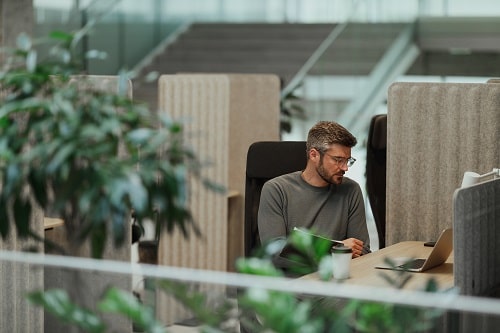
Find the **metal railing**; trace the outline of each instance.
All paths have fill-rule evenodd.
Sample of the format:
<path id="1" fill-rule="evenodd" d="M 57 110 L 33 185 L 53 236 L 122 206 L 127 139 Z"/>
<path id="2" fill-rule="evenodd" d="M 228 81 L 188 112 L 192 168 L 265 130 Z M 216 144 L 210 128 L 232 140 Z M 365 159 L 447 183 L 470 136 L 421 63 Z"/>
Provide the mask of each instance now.
<path id="1" fill-rule="evenodd" d="M 398 77 L 405 74 L 407 70 L 413 63 L 421 51 L 415 44 L 414 37 L 416 26 L 416 22 L 408 24 L 394 41 L 374 68 L 370 74 L 367 82 L 361 92 L 350 103 L 343 112 L 339 122 L 351 129 L 355 133 L 366 133 L 371 119 L 377 106 L 384 102 L 389 85 Z"/>
<path id="2" fill-rule="evenodd" d="M 341 308 L 335 307 L 336 302 L 348 302 L 352 313 L 353 306 L 359 306 L 365 303 L 372 309 L 377 305 L 379 310 L 387 309 L 377 318 L 386 320 L 389 314 L 393 320 L 399 320 L 410 331 L 413 325 L 420 325 L 422 320 L 434 319 L 432 331 L 468 332 L 472 327 L 486 332 L 488 327 L 496 327 L 500 316 L 500 300 L 493 298 L 477 297 L 460 295 L 456 290 L 435 292 L 398 289 L 389 285 L 385 287 L 373 287 L 328 281 L 261 276 L 186 268 L 150 265 L 107 260 L 5 251 L 0 251 L 0 276 L 0 290 L 8 291 L 8 302 L 2 302 L 4 328 L 22 327 L 32 325 L 24 318 L 40 318 L 43 328 L 44 309 L 28 303 L 27 294 L 45 291 L 49 293 L 55 288 L 77 298 L 71 301 L 96 309 L 111 287 L 132 295 L 133 290 L 145 305 L 156 310 L 155 317 L 166 326 L 194 317 L 181 303 L 170 298 L 168 289 L 162 289 L 165 284 L 206 295 L 198 300 L 206 302 L 207 313 L 222 304 L 234 304 L 246 289 L 265 297 L 267 292 L 274 292 L 273 297 L 284 295 L 295 295 L 297 302 L 297 310 L 303 316 L 302 320 L 316 320 L 311 311 L 298 310 L 300 305 L 315 297 L 326 298 L 337 301 L 321 303 L 323 310 L 346 314 Z M 431 317 L 419 317 L 412 325 L 402 311 L 412 311 L 414 317 L 418 313 Z M 127 327 L 131 323 L 114 316 L 111 324 Z M 45 327 L 59 327 L 52 317 L 46 317 Z M 123 307 L 129 306 L 137 312 L 133 299 L 129 299 Z M 401 311 L 387 312 L 391 308 L 400 306 Z M 353 313 L 352 321 L 362 315 Z M 284 306 L 272 303 L 272 307 Z M 24 272 L 31 272 L 30 278 Z M 53 300 L 52 304 L 58 306 Z"/>
<path id="3" fill-rule="evenodd" d="M 351 3 L 351 7 L 348 13 L 346 20 L 336 25 L 325 39 L 308 59 L 296 74 L 282 90 L 281 95 L 282 99 L 292 92 L 300 85 L 303 80 L 318 61 L 331 46 L 342 32 L 343 32 L 349 23 L 352 16 L 355 12 L 358 7 L 360 1 L 356 0 Z"/>

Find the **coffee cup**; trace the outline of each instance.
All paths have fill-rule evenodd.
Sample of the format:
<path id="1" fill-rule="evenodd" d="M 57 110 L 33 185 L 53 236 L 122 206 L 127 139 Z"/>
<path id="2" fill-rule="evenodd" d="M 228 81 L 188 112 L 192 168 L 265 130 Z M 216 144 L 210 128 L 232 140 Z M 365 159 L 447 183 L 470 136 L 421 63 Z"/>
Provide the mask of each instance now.
<path id="1" fill-rule="evenodd" d="M 350 247 L 342 246 L 334 246 L 331 251 L 332 256 L 333 274 L 333 278 L 338 280 L 350 278 L 350 267 L 352 256 L 352 250 Z"/>

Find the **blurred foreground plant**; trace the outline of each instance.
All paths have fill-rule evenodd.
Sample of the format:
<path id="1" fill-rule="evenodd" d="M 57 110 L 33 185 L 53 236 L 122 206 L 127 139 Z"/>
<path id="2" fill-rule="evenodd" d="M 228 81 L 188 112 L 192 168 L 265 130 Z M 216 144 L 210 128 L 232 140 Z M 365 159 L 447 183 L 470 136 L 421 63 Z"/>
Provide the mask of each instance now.
<path id="1" fill-rule="evenodd" d="M 290 293 L 268 290 L 264 288 L 250 288 L 240 296 L 239 303 L 243 310 L 244 315 L 240 320 L 242 324 L 247 326 L 251 332 L 370 332 L 416 332 L 427 331 L 435 326 L 436 320 L 443 315 L 443 311 L 431 308 L 419 308 L 387 303 L 378 303 L 365 301 L 303 295 L 297 295 Z M 286 241 L 286 245 L 294 248 L 295 252 L 291 253 L 290 258 L 297 262 L 296 272 L 318 272 L 319 278 L 326 281 L 332 278 L 332 270 L 330 249 L 331 243 L 312 236 L 313 232 L 293 232 Z M 260 249 L 261 258 L 240 258 L 237 263 L 237 267 L 240 272 L 247 274 L 284 277 L 284 273 L 272 265 L 271 258 L 276 252 L 276 247 L 272 243 L 265 246 L 271 249 Z M 401 290 L 411 278 L 411 274 L 403 271 L 398 271 L 394 277 L 382 271 L 382 276 L 387 282 L 389 287 Z M 431 279 L 421 289 L 427 292 L 438 292 L 438 287 L 435 280 Z"/>
<path id="2" fill-rule="evenodd" d="M 34 41 L 22 34 L 18 39 L 17 49 L 5 50 L 6 60 L 0 73 L 0 179 L 1 183 L 0 202 L 0 235 L 5 239 L 14 225 L 20 237 L 31 236 L 42 239 L 30 224 L 35 210 L 40 207 L 45 213 L 64 220 L 72 244 L 79 244 L 90 237 L 93 257 L 100 257 L 109 235 L 117 246 L 126 241 L 132 211 L 140 225 L 145 218 L 157 222 L 157 238 L 163 228 L 170 232 L 177 228 L 187 237 L 190 231 L 198 232 L 186 205 L 186 180 L 189 175 L 200 176 L 200 164 L 194 152 L 182 143 L 183 128 L 181 124 L 149 110 L 144 106 L 133 101 L 127 93 L 129 78 L 127 73 L 119 74 L 116 87 L 103 88 L 94 80 L 79 72 L 78 44 L 85 33 L 83 29 L 75 33 L 53 32 L 48 40 Z M 38 42 L 49 42 L 52 47 L 48 57 L 40 59 L 35 46 Z M 87 56 L 103 56 L 98 51 L 90 51 Z M 201 179 L 208 186 L 220 189 L 205 179 Z"/>
<path id="3" fill-rule="evenodd" d="M 228 332 L 234 333 L 243 332 L 307 333 L 380 332 L 419 332 L 431 330 L 444 311 L 431 308 L 420 308 L 393 304 L 306 295 L 268 289 L 265 285 L 240 290 L 235 297 L 227 297 L 231 293 L 227 286 L 214 286 L 159 279 L 156 283 L 156 293 L 163 293 L 176 299 L 185 309 L 189 310 L 189 322 L 197 327 L 199 332 L 215 333 Z M 89 332 L 106 332 L 105 324 L 99 319 L 101 314 L 112 312 L 130 318 L 137 326 L 142 328 L 147 332 L 165 332 L 169 329 L 154 318 L 152 308 L 140 303 L 131 293 L 111 288 L 97 306 L 98 312 L 92 312 L 77 306 L 60 290 L 33 293 L 29 296 L 31 301 L 42 306 L 64 322 L 73 324 Z M 238 259 L 238 270 L 243 273 L 269 277 L 283 277 L 284 273 L 275 268 L 269 258 L 254 258 Z M 435 281 L 430 280 L 422 289 L 429 292 L 437 292 Z M 293 244 L 308 242 L 294 237 L 287 240 Z M 340 285 L 332 282 L 330 287 L 334 288 Z M 289 279 L 290 283 L 300 283 L 294 279 Z M 299 238 L 308 236 L 303 233 Z"/>
<path id="4" fill-rule="evenodd" d="M 87 332 L 94 333 L 103 333 L 108 331 L 105 322 L 100 318 L 98 314 L 77 305 L 69 297 L 65 290 L 58 289 L 33 292 L 27 295 L 28 300 L 33 303 L 44 307 L 47 311 L 61 320 L 62 322 L 76 326 Z M 154 318 L 153 310 L 149 307 L 143 305 L 130 293 L 114 288 L 109 288 L 104 295 L 97 307 L 102 313 L 112 313 L 124 316 L 132 320 L 133 323 L 144 332 L 153 333 L 157 333 L 166 332 L 164 326 Z"/>

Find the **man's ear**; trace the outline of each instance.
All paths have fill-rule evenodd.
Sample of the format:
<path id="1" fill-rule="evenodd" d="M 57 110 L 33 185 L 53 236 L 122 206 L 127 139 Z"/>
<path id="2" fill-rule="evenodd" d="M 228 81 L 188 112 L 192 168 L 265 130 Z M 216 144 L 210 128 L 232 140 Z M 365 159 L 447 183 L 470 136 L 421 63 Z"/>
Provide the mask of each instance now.
<path id="1" fill-rule="evenodd" d="M 320 152 L 313 148 L 312 147 L 309 151 L 309 159 L 313 160 L 314 161 L 315 161 L 320 158 Z"/>

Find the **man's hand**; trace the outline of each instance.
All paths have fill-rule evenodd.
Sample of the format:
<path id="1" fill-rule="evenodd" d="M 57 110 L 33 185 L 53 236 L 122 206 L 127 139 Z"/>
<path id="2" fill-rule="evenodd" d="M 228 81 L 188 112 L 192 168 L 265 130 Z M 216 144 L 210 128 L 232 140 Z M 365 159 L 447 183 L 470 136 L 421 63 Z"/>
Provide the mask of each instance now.
<path id="1" fill-rule="evenodd" d="M 364 242 L 355 238 L 351 238 L 343 240 L 344 245 L 351 248 L 352 250 L 352 258 L 356 258 L 362 255 L 363 248 Z"/>

